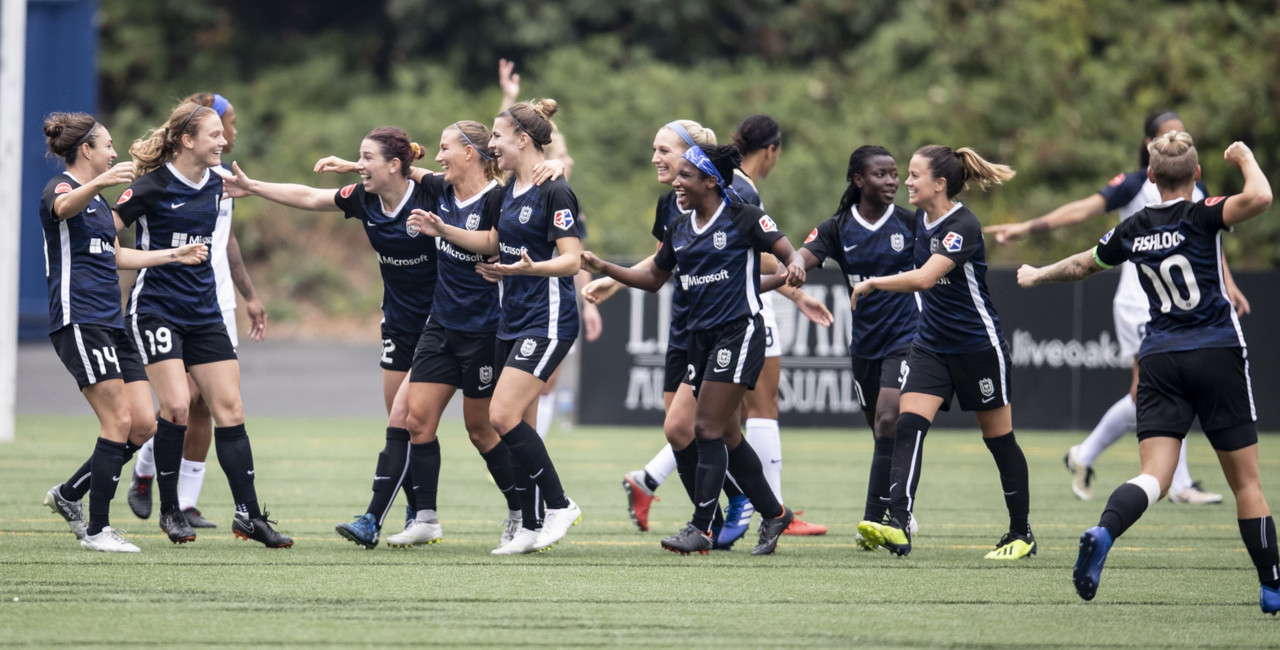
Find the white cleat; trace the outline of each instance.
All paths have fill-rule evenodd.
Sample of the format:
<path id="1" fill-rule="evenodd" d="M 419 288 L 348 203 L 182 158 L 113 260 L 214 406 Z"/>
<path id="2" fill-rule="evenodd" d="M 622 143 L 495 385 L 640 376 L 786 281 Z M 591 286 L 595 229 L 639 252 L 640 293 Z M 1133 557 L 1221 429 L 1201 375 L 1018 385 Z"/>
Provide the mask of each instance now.
<path id="1" fill-rule="evenodd" d="M 504 546 L 513 540 L 522 527 L 522 517 L 516 516 L 505 519 L 503 523 L 503 532 L 500 539 L 500 547 Z"/>
<path id="2" fill-rule="evenodd" d="M 81 541 L 85 538 L 87 526 L 83 510 L 83 501 L 71 501 L 62 497 L 59 489 L 60 485 L 56 485 L 47 492 L 43 504 L 65 519 L 71 532 Z"/>
<path id="3" fill-rule="evenodd" d="M 551 547 L 558 543 L 567 533 L 569 528 L 581 521 L 581 509 L 572 499 L 568 499 L 568 506 L 560 509 L 547 509 L 542 530 L 532 550 L 541 551 Z"/>
<path id="4" fill-rule="evenodd" d="M 139 553 L 140 549 L 123 538 L 120 532 L 107 525 L 98 535 L 86 535 L 81 541 L 81 546 L 85 549 L 93 551 L 124 553 Z"/>
<path id="5" fill-rule="evenodd" d="M 1078 460 L 1079 445 L 1070 447 L 1064 457 L 1064 462 L 1071 476 L 1071 488 L 1075 496 L 1081 500 L 1091 500 L 1094 495 L 1091 485 L 1094 475 L 1094 470 Z"/>
<path id="6" fill-rule="evenodd" d="M 521 527 L 509 542 L 508 542 L 490 552 L 494 555 L 510 555 L 523 554 L 534 552 L 534 546 L 539 538 L 539 531 L 528 529 Z"/>
<path id="7" fill-rule="evenodd" d="M 1170 502 L 1180 504 L 1202 505 L 1217 504 L 1223 502 L 1223 495 L 1202 490 L 1200 485 L 1197 481 L 1189 487 L 1179 492 L 1169 492 L 1168 497 Z"/>
<path id="8" fill-rule="evenodd" d="M 386 538 L 386 544 L 391 547 L 404 548 L 420 545 L 440 543 L 442 536 L 442 526 L 437 522 L 425 522 L 414 520 L 409 522 L 404 531 Z"/>

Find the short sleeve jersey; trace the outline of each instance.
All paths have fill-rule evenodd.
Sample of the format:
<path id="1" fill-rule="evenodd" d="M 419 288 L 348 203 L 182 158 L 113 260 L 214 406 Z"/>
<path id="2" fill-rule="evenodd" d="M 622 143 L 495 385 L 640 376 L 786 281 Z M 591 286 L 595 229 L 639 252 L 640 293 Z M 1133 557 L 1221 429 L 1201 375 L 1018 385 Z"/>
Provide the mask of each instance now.
<path id="1" fill-rule="evenodd" d="M 1118 210 L 1123 221 L 1144 208 L 1162 202 L 1157 186 L 1148 177 L 1148 167 L 1143 167 L 1135 171 L 1119 174 L 1111 179 L 1107 186 L 1098 191 L 1104 198 L 1107 212 Z M 1199 200 L 1208 194 L 1203 182 L 1197 181 L 1193 200 Z"/>
<path id="2" fill-rule="evenodd" d="M 857 282 L 874 277 L 893 275 L 915 269 L 915 231 L 918 218 L 910 210 L 891 205 L 873 224 L 864 219 L 853 205 L 848 211 L 825 220 L 808 235 L 803 246 L 815 256 L 821 265 L 829 258 L 835 260 L 844 276 L 850 292 Z M 852 311 L 851 356 L 863 359 L 880 359 L 909 343 L 914 338 L 920 311 L 919 294 L 879 291 L 858 299 L 857 308 Z"/>
<path id="3" fill-rule="evenodd" d="M 960 354 L 997 348 L 1002 344 L 1003 336 L 998 315 L 991 301 L 985 279 L 987 267 L 980 223 L 975 214 L 962 204 L 956 203 L 952 210 L 931 225 L 924 211 L 919 212 L 915 250 L 916 267 L 922 267 L 934 254 L 943 255 L 955 263 L 954 268 L 942 277 L 935 286 L 921 293 L 922 310 L 917 332 L 916 344 L 928 350 L 942 354 Z"/>
<path id="4" fill-rule="evenodd" d="M 437 280 L 434 299 L 430 317 L 448 330 L 495 333 L 499 325 L 500 311 L 498 284 L 485 279 L 476 272 L 476 264 L 485 261 L 486 257 L 451 243 L 443 238 L 436 238 L 437 258 Z M 496 181 L 488 184 L 481 192 L 465 201 L 458 201 L 453 186 L 445 184 L 442 176 L 429 175 L 421 182 L 436 199 L 435 212 L 446 224 L 471 231 L 490 231 L 497 222 L 502 200 L 502 191 Z"/>
<path id="5" fill-rule="evenodd" d="M 570 237 L 582 238 L 581 217 L 576 197 L 566 181 L 561 178 L 517 192 L 514 183 L 508 185 L 503 194 L 501 210 L 497 225 L 501 264 L 517 263 L 524 252 L 535 262 L 547 261 L 558 255 L 557 240 Z M 573 277 L 504 276 L 501 286 L 502 313 L 497 337 L 503 340 L 511 340 L 524 336 L 534 336 L 560 340 L 575 340 L 580 329 Z"/>
<path id="6" fill-rule="evenodd" d="M 56 219 L 53 210 L 55 198 L 81 187 L 80 182 L 66 172 L 50 180 L 43 189 L 39 210 L 44 242 L 51 333 L 71 324 L 90 324 L 119 328 L 123 327 L 118 276 L 114 246 L 116 231 L 112 209 L 100 195 L 96 195 L 80 213 Z"/>
<path id="7" fill-rule="evenodd" d="M 421 331 L 430 313 L 437 280 L 435 238 L 409 228 L 406 220 L 413 209 L 435 210 L 437 198 L 421 185 L 410 180 L 408 189 L 400 203 L 390 211 L 385 211 L 380 197 L 366 192 L 360 183 L 345 186 L 335 192 L 334 203 L 343 211 L 345 218 L 359 220 L 377 257 L 384 288 L 382 304 L 383 322 L 390 331 L 407 335 L 415 335 Z"/>
<path id="8" fill-rule="evenodd" d="M 760 209 L 740 202 L 733 202 L 727 206 L 723 204 L 704 226 L 698 226 L 696 212 L 680 217 L 666 232 L 664 241 L 655 258 L 655 264 L 665 271 L 677 273 L 677 280 L 689 297 L 689 314 L 688 331 L 693 332 L 710 330 L 739 319 L 752 317 L 760 311 L 760 253 L 770 251 L 774 243 L 783 236 L 772 219 Z"/>
<path id="9" fill-rule="evenodd" d="M 679 282 L 673 277 L 673 289 L 671 309 L 671 316 L 668 339 L 668 347 L 683 350 L 689 347 L 688 330 L 688 298 Z M 652 234 L 659 243 L 664 241 L 666 230 L 684 215 L 688 214 L 679 207 L 674 190 L 671 190 L 661 196 L 657 204 Z"/>
<path id="10" fill-rule="evenodd" d="M 1137 265 L 1140 283 L 1148 298 L 1151 319 L 1139 351 L 1139 358 L 1152 354 L 1208 348 L 1245 348 L 1245 340 L 1237 317 L 1225 293 L 1221 264 L 1221 231 L 1226 229 L 1223 220 L 1224 197 L 1213 197 L 1194 203 L 1181 199 L 1150 206 L 1126 220 L 1104 235 L 1095 249 L 1095 257 L 1103 266 L 1115 266 L 1126 260 Z"/>
<path id="11" fill-rule="evenodd" d="M 170 162 L 135 180 L 117 201 L 115 208 L 126 226 L 137 225 L 136 241 L 138 250 L 166 250 L 193 243 L 201 243 L 212 247 L 223 191 L 222 178 L 206 168 L 198 180 L 184 178 Z M 191 326 L 223 323 L 212 264 L 207 260 L 197 265 L 168 264 L 140 270 L 130 293 L 128 314 L 155 314 L 176 325 Z"/>
<path id="12" fill-rule="evenodd" d="M 741 169 L 734 169 L 734 176 L 730 185 L 731 191 L 729 194 L 731 201 L 738 200 L 749 205 L 764 209 L 763 203 L 753 182 Z"/>

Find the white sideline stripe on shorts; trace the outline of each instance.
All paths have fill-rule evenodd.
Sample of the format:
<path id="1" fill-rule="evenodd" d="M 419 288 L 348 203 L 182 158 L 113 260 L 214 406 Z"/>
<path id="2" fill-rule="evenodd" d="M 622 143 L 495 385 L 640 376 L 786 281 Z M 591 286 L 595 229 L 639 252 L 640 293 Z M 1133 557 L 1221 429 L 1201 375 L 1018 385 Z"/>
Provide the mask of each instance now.
<path id="1" fill-rule="evenodd" d="M 94 374 L 92 369 L 92 365 L 84 346 L 80 328 L 78 324 L 73 324 L 73 330 L 78 350 L 85 368 L 89 384 L 93 384 L 97 383 L 97 379 Z"/>
<path id="2" fill-rule="evenodd" d="M 558 340 L 554 339 L 551 339 L 543 356 L 535 368 L 533 373 L 535 377 L 541 378 L 541 374 L 545 368 L 558 344 Z"/>
<path id="3" fill-rule="evenodd" d="M 143 365 L 149 365 L 150 363 L 140 332 L 138 324 L 138 318 L 137 313 L 133 314 L 131 319 L 132 325 L 132 329 L 135 340 Z"/>
<path id="4" fill-rule="evenodd" d="M 1242 353 L 1244 356 L 1244 368 L 1246 384 L 1246 389 L 1249 401 L 1252 420 L 1256 422 L 1257 418 L 1255 403 L 1252 391 L 1251 380 L 1249 372 L 1249 363 L 1247 357 L 1247 348 L 1243 348 Z"/>
<path id="5" fill-rule="evenodd" d="M 741 383 L 741 378 L 748 352 L 751 339 L 754 332 L 754 318 L 748 322 L 740 350 L 738 363 L 735 369 L 733 383 Z"/>
<path id="6" fill-rule="evenodd" d="M 964 271 L 968 288 L 976 310 L 983 322 L 989 339 L 993 346 L 998 360 L 1001 398 L 1005 405 L 1009 403 L 1006 381 L 1006 363 L 1003 355 L 1002 344 L 994 326 L 994 322 L 990 315 L 978 289 L 976 275 L 972 262 L 965 262 Z"/>

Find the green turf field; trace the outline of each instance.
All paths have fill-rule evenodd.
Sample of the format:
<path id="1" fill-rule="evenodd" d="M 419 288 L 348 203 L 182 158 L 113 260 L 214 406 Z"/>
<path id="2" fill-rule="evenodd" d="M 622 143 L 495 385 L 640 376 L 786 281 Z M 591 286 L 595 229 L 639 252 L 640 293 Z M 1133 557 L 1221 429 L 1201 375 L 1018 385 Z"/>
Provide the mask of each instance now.
<path id="1" fill-rule="evenodd" d="M 922 530 L 908 559 L 858 550 L 852 539 L 861 514 L 871 438 L 862 428 L 841 432 L 784 431 L 786 502 L 832 530 L 826 537 L 784 537 L 776 556 L 751 558 L 748 547 L 686 558 L 663 551 L 657 541 L 684 522 L 691 508 L 675 483 L 661 489 L 649 534 L 636 532 L 626 514 L 619 476 L 645 462 L 662 442 L 655 430 L 578 428 L 553 431 L 549 445 L 568 492 L 583 507 L 584 519 L 560 545 L 541 555 L 492 557 L 505 507 L 459 425 L 444 432 L 440 509 L 444 543 L 423 548 L 362 550 L 334 535 L 333 525 L 363 511 L 383 430 L 379 421 L 251 419 L 260 498 L 297 545 L 291 550 L 271 550 L 232 538 L 229 493 L 214 458 L 200 506 L 221 527 L 182 547 L 169 544 L 154 522 L 133 518 L 124 500 L 126 477 L 114 503 L 114 524 L 143 549 L 141 556 L 83 552 L 62 521 L 40 504 L 46 489 L 63 479 L 90 452 L 97 425 L 85 418 L 22 417 L 16 443 L 0 445 L 0 645 L 125 645 L 628 646 L 766 647 L 770 646 L 977 647 L 1259 647 L 1280 645 L 1280 620 L 1259 613 L 1255 573 L 1239 539 L 1231 498 L 1219 506 L 1156 505 L 1113 549 L 1095 602 L 1080 602 L 1069 581 L 1079 531 L 1095 523 L 1110 488 L 1136 473 L 1136 444 L 1120 444 L 1099 460 L 1096 500 L 1079 502 L 1070 493 L 1061 455 L 1082 434 L 1019 433 L 1032 472 L 1032 521 L 1040 555 L 1008 565 L 981 559 L 1002 534 L 1006 520 L 993 462 L 976 433 L 936 432 L 928 438 L 917 512 Z M 1215 492 L 1227 489 L 1203 437 L 1193 439 L 1191 471 Z M 1263 475 L 1272 503 L 1279 503 L 1280 441 L 1265 439 L 1262 448 Z M 386 532 L 399 532 L 395 514 Z"/>

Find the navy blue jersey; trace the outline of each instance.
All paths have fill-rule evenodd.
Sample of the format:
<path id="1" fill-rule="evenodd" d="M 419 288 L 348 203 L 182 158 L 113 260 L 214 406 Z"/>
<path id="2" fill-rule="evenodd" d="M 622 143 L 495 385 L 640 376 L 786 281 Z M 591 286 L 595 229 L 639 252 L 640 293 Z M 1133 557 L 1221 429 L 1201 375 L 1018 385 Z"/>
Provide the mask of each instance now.
<path id="1" fill-rule="evenodd" d="M 485 256 L 460 247 L 441 237 L 436 239 L 437 255 L 437 282 L 430 317 L 449 330 L 492 333 L 497 331 L 500 317 L 499 284 L 483 279 L 476 271 L 476 264 L 485 261 Z M 502 191 L 496 181 L 489 183 L 481 192 L 464 202 L 458 202 L 452 185 L 445 184 L 441 175 L 429 175 L 421 182 L 436 199 L 435 212 L 446 224 L 471 231 L 489 231 L 496 225 L 502 202 Z"/>
<path id="2" fill-rule="evenodd" d="M 740 169 L 735 169 L 732 181 L 730 185 L 732 192 L 729 193 L 730 201 L 740 200 L 742 202 L 759 208 L 763 210 L 764 206 L 756 188 L 752 180 Z M 738 196 L 733 196 L 735 192 Z"/>
<path id="3" fill-rule="evenodd" d="M 1111 179 L 1106 187 L 1098 191 L 1104 198 L 1107 212 L 1121 209 L 1121 218 L 1126 219 L 1134 213 L 1148 205 L 1160 202 L 1159 193 L 1148 179 L 1148 167 L 1143 167 L 1135 171 L 1119 174 Z M 1201 181 L 1197 181 L 1196 186 L 1203 196 L 1207 195 L 1207 190 Z M 1134 200 L 1142 194 L 1147 196 L 1139 203 L 1134 205 Z"/>
<path id="4" fill-rule="evenodd" d="M 119 284 L 114 245 L 116 234 L 114 217 L 110 207 L 100 195 L 96 195 L 80 213 L 56 219 L 53 210 L 55 199 L 80 187 L 81 183 L 67 172 L 50 179 L 43 190 L 40 205 L 40 218 L 43 231 L 51 333 L 70 324 L 88 324 L 123 328 Z"/>
<path id="5" fill-rule="evenodd" d="M 922 311 L 918 327 L 916 343 L 925 349 L 942 354 L 958 354 L 998 348 L 1003 340 L 999 319 L 989 295 L 985 280 L 986 268 L 985 249 L 979 220 L 974 213 L 960 203 L 956 203 L 954 208 L 932 225 L 923 211 L 919 212 L 915 250 L 916 266 L 921 267 L 935 254 L 946 256 L 955 263 L 955 267 L 940 279 L 935 286 L 921 293 Z"/>
<path id="6" fill-rule="evenodd" d="M 844 275 L 850 292 L 857 282 L 874 277 L 893 275 L 915 269 L 915 231 L 918 218 L 912 211 L 892 205 L 874 224 L 865 221 L 854 206 L 848 211 L 823 221 L 807 238 L 803 246 L 818 259 L 820 266 L 830 257 L 836 261 Z M 851 356 L 864 359 L 880 359 L 914 339 L 921 304 L 918 294 L 877 291 L 859 299 L 853 312 L 850 350 Z"/>
<path id="7" fill-rule="evenodd" d="M 560 178 L 537 186 L 531 186 L 517 194 L 514 182 L 504 190 L 498 227 L 501 264 L 515 264 L 525 252 L 533 262 L 548 261 L 557 255 L 557 240 L 569 237 L 581 238 L 581 217 L 577 200 L 566 180 Z M 504 276 L 501 286 L 502 315 L 497 337 L 508 341 L 523 336 L 534 336 L 560 340 L 575 340 L 580 328 L 573 277 L 544 277 L 520 275 Z"/>
<path id="8" fill-rule="evenodd" d="M 345 186 L 335 193 L 334 202 L 347 219 L 359 219 L 377 256 L 384 288 L 382 304 L 383 321 L 390 331 L 413 336 L 421 332 L 430 314 L 437 281 L 436 255 L 434 238 L 409 229 L 406 220 L 413 209 L 436 210 L 436 197 L 427 189 L 411 180 L 401 203 L 388 212 L 384 210 L 380 197 L 366 192 L 360 183 Z"/>
<path id="9" fill-rule="evenodd" d="M 166 250 L 193 243 L 202 243 L 212 247 L 224 186 L 220 176 L 206 168 L 197 180 L 184 178 L 170 162 L 135 180 L 118 200 L 115 208 L 126 226 L 137 224 L 136 245 L 139 250 Z M 132 315 L 148 313 L 157 315 L 176 325 L 191 326 L 224 323 L 218 301 L 215 275 L 210 260 L 194 265 L 172 264 L 147 268 L 139 271 L 129 298 L 128 313 Z"/>
<path id="10" fill-rule="evenodd" d="M 691 212 L 675 221 L 666 231 L 664 241 L 655 258 L 655 264 L 664 271 L 675 272 L 689 299 L 688 332 L 710 330 L 738 319 L 751 317 L 760 311 L 760 252 L 771 252 L 774 243 L 783 236 L 772 219 L 757 207 L 735 201 L 727 206 L 723 204 L 704 226 L 698 227 L 696 213 Z"/>
<path id="11" fill-rule="evenodd" d="M 1139 352 L 1139 358 L 1152 354 L 1207 348 L 1245 348 L 1245 340 L 1236 314 L 1226 295 L 1221 264 L 1221 231 L 1226 228 L 1223 221 L 1224 197 L 1214 197 L 1195 203 L 1180 199 L 1151 206 L 1127 219 L 1104 235 L 1095 249 L 1095 257 L 1102 266 L 1115 266 L 1127 260 L 1136 264 L 1141 285 L 1148 298 L 1150 318 Z"/>
<path id="12" fill-rule="evenodd" d="M 687 351 L 689 345 L 688 326 L 688 298 L 679 282 L 672 278 L 673 290 L 671 305 L 671 319 L 668 338 L 668 347 Z M 659 243 L 663 242 L 667 229 L 683 215 L 689 214 L 678 206 L 675 190 L 670 190 L 658 199 L 652 233 Z"/>

